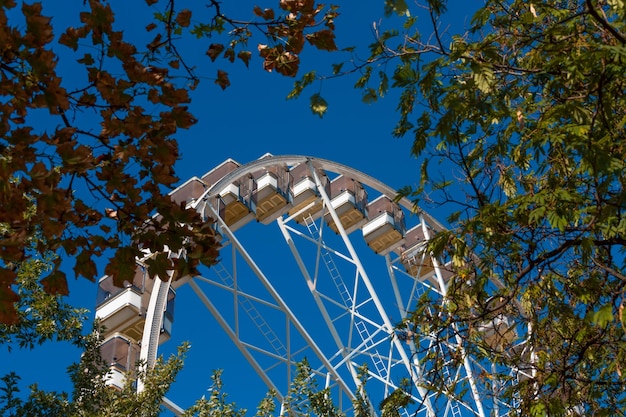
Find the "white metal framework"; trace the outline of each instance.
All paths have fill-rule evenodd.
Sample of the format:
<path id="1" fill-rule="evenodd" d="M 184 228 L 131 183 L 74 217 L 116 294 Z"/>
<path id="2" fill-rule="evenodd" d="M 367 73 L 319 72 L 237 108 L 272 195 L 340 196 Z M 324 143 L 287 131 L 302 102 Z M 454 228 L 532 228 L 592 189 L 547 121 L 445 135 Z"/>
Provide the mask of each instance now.
<path id="1" fill-rule="evenodd" d="M 464 353 L 463 340 L 454 337 L 444 340 L 427 334 L 413 335 L 411 328 L 397 328 L 408 313 L 415 310 L 423 293 L 444 302 L 447 284 L 454 276 L 451 266 L 425 252 L 425 242 L 444 227 L 426 212 L 417 211 L 407 199 L 395 200 L 395 191 L 370 176 L 336 162 L 304 156 L 268 156 L 244 165 L 229 159 L 202 177 L 191 179 L 173 192 L 171 197 L 197 209 L 208 220 L 215 219 L 216 229 L 222 239 L 221 262 L 202 275 L 181 281 L 187 283 L 267 386 L 274 389 L 281 400 L 285 395 L 297 363 L 306 357 L 320 386 L 329 388 L 340 409 L 349 410 L 355 392 L 365 377 L 367 395 L 374 407 L 399 387 L 406 389 L 413 401 L 405 410 L 408 416 L 506 416 L 512 405 L 499 403 L 497 385 L 478 376 L 492 365 L 478 362 Z M 140 356 L 150 362 L 154 359 L 162 330 L 167 296 L 174 282 L 156 280 L 160 283 L 152 289 L 142 335 Z M 448 396 L 435 395 L 428 383 L 431 358 L 452 352 L 459 355 L 463 360 L 439 365 L 451 389 Z M 275 223 L 284 243 L 267 238 L 269 229 Z M 485 332 L 493 331 L 494 324 L 485 323 Z M 179 410 L 175 405 L 167 404 L 173 412 Z"/>

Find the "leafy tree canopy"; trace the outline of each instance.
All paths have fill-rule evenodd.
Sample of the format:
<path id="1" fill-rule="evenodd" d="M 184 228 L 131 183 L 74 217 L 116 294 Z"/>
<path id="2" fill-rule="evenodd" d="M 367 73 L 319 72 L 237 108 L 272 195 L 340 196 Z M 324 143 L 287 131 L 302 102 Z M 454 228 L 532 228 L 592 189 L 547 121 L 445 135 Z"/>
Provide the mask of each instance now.
<path id="1" fill-rule="evenodd" d="M 111 255 L 104 272 L 114 276 L 118 284 L 132 277 L 136 256 L 145 251 L 156 254 L 149 262 L 151 276 L 166 277 L 170 272 L 182 276 L 192 273 L 199 264 L 213 265 L 217 257 L 217 243 L 209 223 L 192 210 L 173 202 L 166 194 L 178 180 L 173 166 L 178 158 L 177 131 L 191 127 L 197 119 L 188 109 L 193 90 L 207 77 L 224 90 L 230 83 L 225 66 L 233 63 L 249 66 L 254 55 L 260 56 L 263 69 L 294 77 L 299 67 L 301 53 L 307 44 L 324 51 L 334 51 L 334 20 L 337 15 L 335 6 L 324 7 L 313 0 L 282 0 L 265 8 L 258 6 L 243 10 L 212 0 L 201 2 L 145 0 L 151 19 L 127 29 L 115 20 L 125 4 L 95 0 L 77 2 L 53 19 L 42 3 L 22 4 L 7 0 L 0 2 L 0 323 L 15 324 L 21 318 L 14 305 L 23 296 L 16 292 L 17 265 L 31 259 L 42 259 L 49 250 L 60 255 L 41 283 L 46 293 L 64 295 L 69 292 L 65 274 L 67 259 L 75 260 L 74 275 L 94 279 L 98 274 L 96 258 Z M 191 64 L 184 52 L 192 45 L 195 66 L 197 48 L 207 52 L 201 70 Z M 189 254 L 174 261 L 167 258 L 167 250 Z M 215 66 L 214 75 L 205 68 Z"/>
<path id="2" fill-rule="evenodd" d="M 386 0 L 388 16 L 404 22 L 385 31 L 385 20 L 378 27 L 367 61 L 350 60 L 335 66 L 333 76 L 360 73 L 355 86 L 363 91 L 365 102 L 393 92 L 398 98 L 399 119 L 393 134 L 413 139 L 412 153 L 424 163 L 418 185 L 401 190 L 421 205 L 449 206 L 451 230 L 435 237 L 428 248 L 441 259 L 452 260 L 459 278 L 449 283 L 444 305 L 425 299 L 422 307 L 409 320 L 419 334 L 434 334 L 443 339 L 461 336 L 468 354 L 488 359 L 495 365 L 478 377 L 483 381 L 510 381 L 502 394 L 521 415 L 616 415 L 626 410 L 625 261 L 626 227 L 626 194 L 624 176 L 626 169 L 626 3 L 614 0 L 487 1 L 474 13 L 468 28 L 449 27 L 446 1 L 430 0 L 422 6 L 400 0 Z M 497 343 L 489 342 L 477 328 L 497 318 L 513 323 L 504 328 L 517 336 L 502 336 Z M 322 77 L 315 73 L 299 79 L 292 95 L 301 94 L 302 87 Z M 434 390 L 447 384 L 435 375 L 429 386 Z M 456 354 L 438 359 L 439 364 L 462 359 Z M 421 21 L 432 22 L 430 29 Z"/>
<path id="3" fill-rule="evenodd" d="M 87 319 L 87 310 L 76 308 L 66 302 L 64 297 L 47 293 L 39 281 L 42 275 L 51 268 L 51 263 L 36 258 L 22 263 L 16 273 L 16 282 L 14 286 L 17 295 L 14 307 L 20 320 L 14 324 L 0 324 L 0 345 L 4 345 L 10 351 L 14 346 L 30 349 L 49 340 L 68 341 L 82 347 L 82 333 L 83 325 Z"/>

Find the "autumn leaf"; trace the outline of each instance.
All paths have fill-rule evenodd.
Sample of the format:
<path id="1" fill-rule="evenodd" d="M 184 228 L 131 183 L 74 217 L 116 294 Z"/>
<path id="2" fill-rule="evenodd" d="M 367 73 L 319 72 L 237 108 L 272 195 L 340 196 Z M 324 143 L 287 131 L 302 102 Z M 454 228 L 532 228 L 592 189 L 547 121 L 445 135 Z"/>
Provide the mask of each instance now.
<path id="1" fill-rule="evenodd" d="M 187 9 L 182 9 L 178 14 L 176 18 L 176 22 L 182 27 L 187 27 L 189 26 L 192 13 L 191 11 Z"/>
<path id="2" fill-rule="evenodd" d="M 264 69 L 291 77 L 297 74 L 300 62 L 299 52 L 307 45 L 330 49 L 333 37 L 329 31 L 313 34 L 307 43 L 303 30 L 329 24 L 331 17 L 319 14 L 324 7 L 311 0 L 283 1 L 280 7 L 292 15 L 289 25 L 270 8 L 255 7 L 253 22 L 221 15 L 209 17 L 196 12 L 196 5 L 175 11 L 157 0 L 145 0 L 149 21 L 140 20 L 144 36 L 137 36 L 115 19 L 125 10 L 123 3 L 87 1 L 68 11 L 76 27 L 63 26 L 66 22 L 45 16 L 43 2 L 21 3 L 21 9 L 6 15 L 5 9 L 17 7 L 14 1 L 5 2 L 0 12 L 5 27 L 0 33 L 4 46 L 2 91 L 6 99 L 0 105 L 0 146 L 2 150 L 1 178 L 21 178 L 14 183 L 0 184 L 0 223 L 11 225 L 0 237 L 0 265 L 64 251 L 63 261 L 40 283 L 52 294 L 68 293 L 67 280 L 61 270 L 92 279 L 98 272 L 92 258 L 108 251 L 114 252 L 104 272 L 122 281 L 134 273 L 136 248 L 120 247 L 121 242 L 147 241 L 145 248 L 157 253 L 166 242 L 169 247 L 198 246 L 198 258 L 180 268 L 190 271 L 201 262 L 210 264 L 217 260 L 219 245 L 213 237 L 195 234 L 189 230 L 200 225 L 195 213 L 157 204 L 163 190 L 178 181 L 175 165 L 180 157 L 175 139 L 180 129 L 187 129 L 197 122 L 189 107 L 193 91 L 204 78 L 196 76 L 197 51 L 206 48 L 206 38 L 212 39 L 206 54 L 212 62 L 219 58 L 232 63 L 241 60 L 248 68 L 253 55 L 246 46 L 259 43 L 249 24 L 263 19 L 264 31 L 286 41 L 261 53 Z M 155 210 L 163 211 L 164 227 L 143 240 L 141 230 Z M 2 317 L 12 321 L 15 316 L 10 303 L 20 294 L 2 292 Z M 220 68 L 214 81 L 223 90 L 231 85 L 227 69 Z M 59 34 L 57 42 L 66 47 L 61 55 L 49 43 L 55 40 L 54 33 Z M 323 103 L 319 100 L 315 108 L 320 112 Z M 185 43 L 198 41 L 190 47 Z"/>
<path id="3" fill-rule="evenodd" d="M 229 85 L 230 87 L 230 82 L 228 77 L 228 73 L 222 70 L 218 70 L 217 73 L 217 78 L 215 81 L 216 85 L 217 83 L 224 91 Z"/>
<path id="4" fill-rule="evenodd" d="M 298 55 L 284 50 L 284 48 L 280 45 L 273 47 L 269 47 L 266 45 L 260 44 L 258 48 L 260 56 L 264 58 L 264 62 L 263 67 L 266 71 L 271 72 L 275 70 L 282 75 L 294 77 L 298 72 L 300 61 Z"/>
<path id="5" fill-rule="evenodd" d="M 27 27 L 27 34 L 25 38 L 32 44 L 36 46 L 42 46 L 53 40 L 53 32 L 52 27 L 50 24 L 52 18 L 41 15 L 42 9 L 42 3 L 36 3 L 29 5 L 23 2 L 22 11 L 26 19 Z"/>
<path id="6" fill-rule="evenodd" d="M 262 17 L 265 21 L 273 20 L 275 16 L 273 9 L 267 8 L 262 10 L 259 6 L 255 6 L 253 9 L 253 13 L 257 16 Z"/>
<path id="7" fill-rule="evenodd" d="M 335 35 L 333 31 L 329 29 L 324 29 L 311 34 L 307 34 L 306 37 L 307 41 L 317 48 L 321 50 L 330 51 L 336 51 L 337 47 L 335 43 Z"/>
<path id="8" fill-rule="evenodd" d="M 186 129 L 197 123 L 197 119 L 189 112 L 187 106 L 178 106 L 173 108 L 170 114 L 173 119 L 176 123 L 176 127 Z M 175 158 L 172 162 L 172 165 L 175 161 Z M 165 116 L 164 112 L 161 116 Z M 171 154 L 170 154 L 172 156 L 176 156 Z"/>
<path id="9" fill-rule="evenodd" d="M 124 281 L 132 282 L 135 272 L 136 265 L 135 264 L 135 256 L 139 255 L 139 250 L 135 248 L 124 247 L 118 248 L 114 256 L 110 258 L 105 270 L 105 274 L 108 275 L 113 276 L 113 281 L 116 286 L 123 287 Z"/>
<path id="10" fill-rule="evenodd" d="M 0 290 L 0 323 L 4 325 L 11 325 L 19 323 L 19 317 L 15 308 L 15 304 L 20 298 L 11 288 L 10 286 L 5 286 L 3 285 Z"/>
<path id="11" fill-rule="evenodd" d="M 76 51 L 78 48 L 79 37 L 76 28 L 69 28 L 59 37 L 59 43 L 68 47 Z"/>
<path id="12" fill-rule="evenodd" d="M 45 291 L 50 294 L 55 295 L 61 295 L 65 296 L 69 295 L 68 285 L 65 273 L 59 270 L 54 270 L 51 274 L 44 278 L 40 281 Z"/>
<path id="13" fill-rule="evenodd" d="M 297 54 L 302 52 L 305 43 L 304 39 L 305 39 L 301 31 L 297 31 L 297 32 L 288 37 L 286 48 L 289 51 Z"/>
<path id="14" fill-rule="evenodd" d="M 249 66 L 249 62 L 251 58 L 252 54 L 250 51 L 240 51 L 237 56 L 240 60 L 241 59 L 245 64 L 247 68 Z"/>
<path id="15" fill-rule="evenodd" d="M 76 258 L 76 264 L 75 262 L 74 272 L 76 277 L 82 276 L 93 281 L 97 274 L 97 268 L 95 263 L 91 257 L 89 251 L 82 251 Z"/>
<path id="16" fill-rule="evenodd" d="M 224 58 L 229 60 L 231 63 L 235 61 L 235 52 L 234 48 L 230 47 L 232 48 L 227 48 L 225 52 L 224 53 Z"/>
<path id="17" fill-rule="evenodd" d="M 158 278 L 165 281 L 169 279 L 169 272 L 171 272 L 173 268 L 172 261 L 168 257 L 167 253 L 162 252 L 157 254 L 153 257 L 145 261 L 148 268 L 151 277 L 153 278 L 160 277 Z"/>
<path id="18" fill-rule="evenodd" d="M 220 44 L 215 44 L 215 43 L 210 45 L 206 53 L 214 63 L 215 60 L 221 53 L 225 48 L 224 45 Z"/>

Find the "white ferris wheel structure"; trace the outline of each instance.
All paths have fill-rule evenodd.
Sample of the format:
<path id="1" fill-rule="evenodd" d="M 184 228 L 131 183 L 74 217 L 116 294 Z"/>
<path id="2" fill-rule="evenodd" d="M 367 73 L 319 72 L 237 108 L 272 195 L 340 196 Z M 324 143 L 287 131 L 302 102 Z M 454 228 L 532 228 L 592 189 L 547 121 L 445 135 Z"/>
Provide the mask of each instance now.
<path id="1" fill-rule="evenodd" d="M 445 227 L 429 214 L 417 208 L 406 198 L 397 199 L 395 190 L 372 177 L 340 163 L 308 156 L 275 156 L 268 154 L 245 165 L 229 159 L 200 177 L 191 178 L 171 193 L 173 199 L 197 210 L 208 221 L 212 221 L 221 240 L 220 262 L 199 275 L 176 280 L 148 279 L 139 259 L 135 280 L 122 288 L 114 287 L 111 276 L 100 279 L 96 315 L 107 329 L 102 354 L 111 364 L 111 384 L 119 386 L 138 358 L 150 366 L 155 363 L 159 344 L 168 339 L 172 329 L 172 309 L 177 290 L 187 285 L 208 313 L 223 330 L 220 337 L 228 337 L 269 389 L 274 389 L 279 402 L 284 399 L 298 363 L 306 358 L 319 388 L 327 388 L 339 409 L 349 412 L 356 392 L 365 380 L 365 392 L 376 413 L 379 402 L 401 388 L 411 400 L 401 414 L 408 416 L 508 416 L 516 405 L 503 402 L 501 393 L 525 373 L 513 368 L 508 379 L 497 382 L 483 376 L 492 372 L 495 365 L 485 358 L 477 359 L 465 353 L 464 339 L 457 335 L 442 339 L 438 335 L 417 333 L 403 320 L 418 308 L 422 296 L 444 303 L 447 285 L 456 276 L 449 262 L 432 257 L 426 250 L 426 241 Z M 516 333 L 504 316 L 484 323 L 481 331 L 498 337 L 505 330 Z M 441 361 L 433 370 L 433 358 L 455 356 L 461 360 Z M 182 409 L 165 398 L 164 405 L 178 415 Z M 446 387 L 432 387 L 431 375 L 436 371 L 438 383 L 445 382 Z M 270 227 L 283 241 L 267 239 Z"/>

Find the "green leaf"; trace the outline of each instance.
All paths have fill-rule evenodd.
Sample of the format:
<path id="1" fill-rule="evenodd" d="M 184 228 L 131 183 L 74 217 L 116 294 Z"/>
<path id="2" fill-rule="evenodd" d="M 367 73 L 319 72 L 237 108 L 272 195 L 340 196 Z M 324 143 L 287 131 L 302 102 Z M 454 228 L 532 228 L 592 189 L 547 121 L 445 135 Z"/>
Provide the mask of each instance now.
<path id="1" fill-rule="evenodd" d="M 364 71 L 362 75 L 357 81 L 355 84 L 355 88 L 362 88 L 366 86 L 369 81 L 372 72 L 372 68 L 371 66 L 367 66 Z"/>
<path id="2" fill-rule="evenodd" d="M 385 0 L 384 10 L 386 18 L 394 14 L 401 16 L 411 16 L 409 11 L 408 6 L 405 0 Z"/>
<path id="3" fill-rule="evenodd" d="M 379 72 L 380 82 L 377 93 L 380 97 L 384 97 L 387 93 L 389 88 L 389 81 L 388 77 L 385 72 L 381 71 Z"/>
<path id="4" fill-rule="evenodd" d="M 322 98 L 320 94 L 316 93 L 310 97 L 310 108 L 313 113 L 317 115 L 321 118 L 327 112 L 328 106 L 327 101 Z"/>
<path id="5" fill-rule="evenodd" d="M 301 79 L 294 82 L 294 87 L 290 93 L 288 94 L 287 99 L 291 99 L 299 97 L 304 89 L 313 82 L 316 78 L 316 71 L 311 71 L 303 75 Z"/>
<path id="6" fill-rule="evenodd" d="M 378 98 L 378 96 L 375 90 L 371 88 L 367 88 L 364 93 L 362 97 L 362 101 L 365 103 L 370 104 L 376 102 Z"/>
<path id="7" fill-rule="evenodd" d="M 332 71 L 333 75 L 336 75 L 340 73 L 342 68 L 344 64 L 343 61 L 342 63 L 334 64 L 332 64 Z"/>
<path id="8" fill-rule="evenodd" d="M 474 65 L 473 63 L 472 67 L 473 73 L 472 77 L 476 85 L 483 93 L 488 94 L 492 91 L 495 80 L 495 76 L 492 69 L 486 66 L 482 65 Z"/>
<path id="9" fill-rule="evenodd" d="M 614 320 L 613 312 L 613 308 L 612 304 L 606 304 L 597 311 L 592 313 L 592 322 L 600 327 L 605 327 Z"/>

